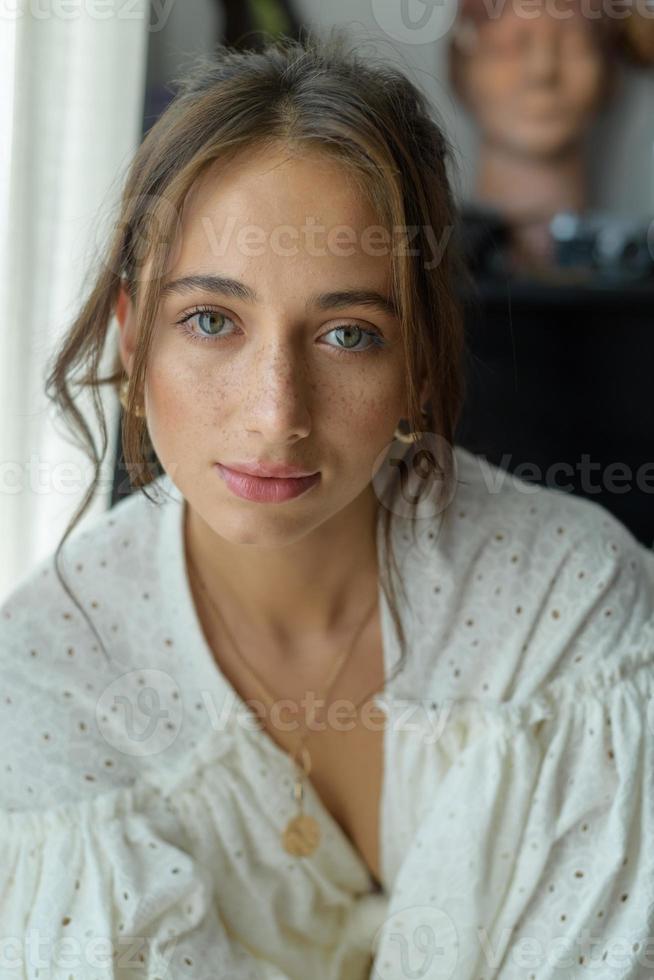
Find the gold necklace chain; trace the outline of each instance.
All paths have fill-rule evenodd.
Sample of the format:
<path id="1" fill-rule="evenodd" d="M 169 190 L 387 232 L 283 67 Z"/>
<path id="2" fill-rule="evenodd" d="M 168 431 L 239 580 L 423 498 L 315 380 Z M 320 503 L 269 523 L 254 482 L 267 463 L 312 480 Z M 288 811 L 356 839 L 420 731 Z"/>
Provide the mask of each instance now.
<path id="1" fill-rule="evenodd" d="M 282 843 L 286 851 L 295 856 L 306 856 L 312 854 L 320 843 L 321 835 L 319 824 L 311 817 L 304 813 L 304 781 L 311 771 L 311 758 L 305 744 L 309 734 L 307 724 L 303 733 L 290 757 L 296 768 L 296 775 L 293 792 L 298 808 L 296 815 L 287 823 L 282 836 Z M 248 662 L 241 652 L 239 647 L 221 612 L 189 555 L 189 564 L 197 580 L 217 615 L 232 645 L 243 663 L 265 693 L 269 706 L 274 705 L 276 701 L 258 673 Z M 349 648 L 338 656 L 329 673 L 325 701 L 326 701 L 344 665 L 351 655 L 358 639 L 377 605 L 377 596 L 375 601 L 357 629 Z M 354 707 L 355 712 L 375 689 L 374 686 Z M 301 751 L 301 765 L 297 766 L 297 755 Z"/>

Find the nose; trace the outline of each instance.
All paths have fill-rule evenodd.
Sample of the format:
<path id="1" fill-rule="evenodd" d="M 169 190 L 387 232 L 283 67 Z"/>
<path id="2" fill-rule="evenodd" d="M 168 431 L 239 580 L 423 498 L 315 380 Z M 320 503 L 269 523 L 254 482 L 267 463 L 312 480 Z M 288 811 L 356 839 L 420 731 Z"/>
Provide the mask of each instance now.
<path id="1" fill-rule="evenodd" d="M 311 430 L 310 387 L 305 360 L 290 342 L 272 341 L 267 344 L 263 343 L 253 359 L 252 368 L 242 380 L 244 387 L 242 394 L 245 407 L 245 425 L 248 432 L 259 434 L 268 446 L 282 445 L 307 436 Z"/>
<path id="2" fill-rule="evenodd" d="M 529 80 L 539 82 L 551 82 L 557 77 L 560 67 L 560 30 L 545 24 L 539 25 L 534 24 L 534 28 L 530 33 L 530 42 L 527 48 L 526 57 L 526 73 Z"/>

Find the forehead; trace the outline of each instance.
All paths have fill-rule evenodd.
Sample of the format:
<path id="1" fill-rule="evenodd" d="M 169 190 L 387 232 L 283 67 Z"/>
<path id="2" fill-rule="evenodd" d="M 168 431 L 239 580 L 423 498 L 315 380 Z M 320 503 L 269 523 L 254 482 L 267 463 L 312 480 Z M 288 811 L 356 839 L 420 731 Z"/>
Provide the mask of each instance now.
<path id="1" fill-rule="evenodd" d="M 187 195 L 182 212 L 182 227 L 184 232 L 191 232 L 200 224 L 209 222 L 216 228 L 224 227 L 227 223 L 262 227 L 267 229 L 298 228 L 304 225 L 331 228 L 343 225 L 358 229 L 379 221 L 362 181 L 345 163 L 317 150 L 308 149 L 301 151 L 262 151 L 237 158 L 226 164 L 216 163 L 200 177 Z"/>
<path id="2" fill-rule="evenodd" d="M 388 273 L 392 240 L 389 230 L 382 222 L 359 176 L 342 162 L 316 150 L 267 150 L 239 157 L 228 163 L 216 162 L 196 181 L 185 199 L 178 228 L 177 266 L 190 267 L 199 263 L 223 266 L 226 260 L 239 269 L 252 264 L 262 268 L 288 269 L 291 276 L 298 262 L 342 269 L 354 262 L 377 276 Z"/>

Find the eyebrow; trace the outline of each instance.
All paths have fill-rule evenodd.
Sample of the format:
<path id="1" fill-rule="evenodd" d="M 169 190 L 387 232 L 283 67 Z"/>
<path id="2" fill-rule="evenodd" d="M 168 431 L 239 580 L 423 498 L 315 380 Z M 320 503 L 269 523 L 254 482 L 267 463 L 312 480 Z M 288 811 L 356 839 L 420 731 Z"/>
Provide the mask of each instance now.
<path id="1" fill-rule="evenodd" d="M 170 281 L 163 286 L 162 295 L 183 294 L 197 290 L 211 292 L 253 303 L 260 302 L 260 298 L 253 288 L 239 280 L 220 275 L 208 274 L 191 274 Z M 374 290 L 363 288 L 350 288 L 316 294 L 307 299 L 306 309 L 314 308 L 325 311 L 353 306 L 363 306 L 377 309 L 391 316 L 399 317 L 399 310 L 392 299 Z"/>

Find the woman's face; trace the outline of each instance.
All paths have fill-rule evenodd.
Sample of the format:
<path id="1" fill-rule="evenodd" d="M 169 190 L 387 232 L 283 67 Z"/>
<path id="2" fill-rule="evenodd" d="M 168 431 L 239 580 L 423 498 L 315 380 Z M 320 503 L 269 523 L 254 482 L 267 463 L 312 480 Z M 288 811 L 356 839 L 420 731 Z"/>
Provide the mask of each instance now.
<path id="1" fill-rule="evenodd" d="M 512 4 L 496 19 L 479 23 L 476 45 L 462 61 L 464 97 L 470 106 L 487 141 L 519 155 L 547 158 L 557 154 L 578 140 L 591 121 L 601 97 L 603 73 L 606 69 L 602 52 L 592 27 L 572 5 L 561 7 L 568 16 L 563 18 L 541 9 L 529 13 Z"/>
<path id="2" fill-rule="evenodd" d="M 390 298 L 390 241 L 373 237 L 379 221 L 340 165 L 316 153 L 292 156 L 282 150 L 238 161 L 222 173 L 208 172 L 194 187 L 182 214 L 180 246 L 167 277 L 167 283 L 202 276 L 231 280 L 222 291 L 197 282 L 169 289 L 161 299 L 147 367 L 145 402 L 148 430 L 159 460 L 194 509 L 218 534 L 235 542 L 277 545 L 296 540 L 347 508 L 369 504 L 376 459 L 390 445 L 399 418 L 406 415 L 403 354 L 399 322 L 392 309 L 339 295 L 354 290 Z M 305 494 L 281 503 L 257 503 L 237 497 L 219 476 L 215 465 L 245 461 L 296 465 L 307 472 L 320 471 L 320 482 Z M 136 327 L 131 309 L 121 333 L 121 357 L 129 371 Z"/>

